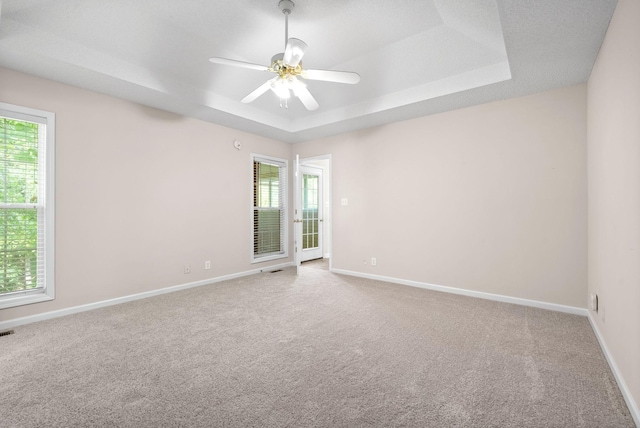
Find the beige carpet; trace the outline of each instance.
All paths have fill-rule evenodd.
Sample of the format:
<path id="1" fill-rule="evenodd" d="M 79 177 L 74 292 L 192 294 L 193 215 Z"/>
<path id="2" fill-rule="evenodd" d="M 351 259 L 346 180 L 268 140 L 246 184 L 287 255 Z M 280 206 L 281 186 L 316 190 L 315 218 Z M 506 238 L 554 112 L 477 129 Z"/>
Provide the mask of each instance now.
<path id="1" fill-rule="evenodd" d="M 634 427 L 632 420 L 586 318 L 560 313 L 330 274 L 324 261 L 305 264 L 298 278 L 291 269 L 247 277 L 15 328 L 15 334 L 0 338 L 0 426 L 8 427 L 420 427 Z"/>

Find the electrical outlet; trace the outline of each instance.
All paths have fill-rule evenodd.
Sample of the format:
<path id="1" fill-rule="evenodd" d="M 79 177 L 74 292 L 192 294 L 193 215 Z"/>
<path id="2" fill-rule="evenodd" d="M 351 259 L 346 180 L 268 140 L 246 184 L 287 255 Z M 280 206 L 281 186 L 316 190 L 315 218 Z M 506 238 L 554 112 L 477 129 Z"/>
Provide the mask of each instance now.
<path id="1" fill-rule="evenodd" d="M 186 274 L 190 274 L 191 269 L 190 268 L 190 264 L 189 266 L 188 264 L 184 266 L 184 273 Z"/>
<path id="2" fill-rule="evenodd" d="M 205 267 L 204 265 L 205 270 L 211 269 L 211 261 L 205 261 Z"/>
<path id="3" fill-rule="evenodd" d="M 372 266 L 376 266 L 377 261 L 375 257 L 372 257 L 371 260 L 371 264 Z"/>

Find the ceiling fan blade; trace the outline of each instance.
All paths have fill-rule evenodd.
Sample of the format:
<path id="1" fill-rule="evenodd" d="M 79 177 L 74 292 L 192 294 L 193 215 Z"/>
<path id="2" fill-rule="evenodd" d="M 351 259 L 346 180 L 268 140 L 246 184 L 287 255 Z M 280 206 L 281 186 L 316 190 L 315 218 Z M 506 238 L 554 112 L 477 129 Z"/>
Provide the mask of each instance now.
<path id="1" fill-rule="evenodd" d="M 289 38 L 286 46 L 283 59 L 283 63 L 288 66 L 295 68 L 300 62 L 304 54 L 307 44 L 301 40 L 296 38 Z"/>
<path id="2" fill-rule="evenodd" d="M 296 79 L 293 84 L 293 90 L 294 94 L 298 97 L 308 111 L 316 110 L 319 106 L 317 101 L 309 91 L 304 83 Z"/>
<path id="3" fill-rule="evenodd" d="M 337 71 L 323 70 L 318 70 L 308 69 L 302 71 L 301 76 L 306 79 L 311 80 L 327 81 L 332 82 L 351 84 L 357 84 L 360 80 L 360 75 L 354 72 Z"/>
<path id="4" fill-rule="evenodd" d="M 246 62 L 223 58 L 217 57 L 213 57 L 208 60 L 213 63 L 238 67 L 256 70 L 261 71 L 268 71 L 269 67 L 257 64 L 250 63 Z"/>
<path id="5" fill-rule="evenodd" d="M 261 95 L 267 91 L 272 87 L 272 83 L 274 79 L 270 79 L 246 96 L 240 101 L 243 103 L 250 103 L 256 99 Z"/>

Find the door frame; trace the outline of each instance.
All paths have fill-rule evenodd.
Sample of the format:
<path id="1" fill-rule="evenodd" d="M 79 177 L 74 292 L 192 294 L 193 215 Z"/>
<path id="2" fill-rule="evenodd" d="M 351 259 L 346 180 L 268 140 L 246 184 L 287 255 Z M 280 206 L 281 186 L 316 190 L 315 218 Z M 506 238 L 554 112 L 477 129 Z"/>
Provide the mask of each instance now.
<path id="1" fill-rule="evenodd" d="M 301 158 L 296 153 L 295 157 L 294 192 L 294 221 L 293 225 L 294 235 L 294 251 L 298 244 L 302 242 L 302 222 L 296 222 L 296 219 L 301 219 L 302 189 L 301 183 L 302 175 L 299 171 L 299 166 L 304 164 L 317 167 L 316 161 L 327 161 L 327 166 L 323 170 L 323 186 L 326 186 L 326 192 L 328 196 L 324 201 L 325 204 L 323 217 L 330 219 L 323 222 L 325 225 L 323 257 L 329 254 L 329 270 L 332 271 L 333 260 L 333 234 L 332 230 L 333 206 L 333 186 L 332 163 L 332 154 L 325 154 L 316 156 Z M 299 271 L 301 254 L 301 250 L 294 254 L 294 263 L 297 272 Z"/>

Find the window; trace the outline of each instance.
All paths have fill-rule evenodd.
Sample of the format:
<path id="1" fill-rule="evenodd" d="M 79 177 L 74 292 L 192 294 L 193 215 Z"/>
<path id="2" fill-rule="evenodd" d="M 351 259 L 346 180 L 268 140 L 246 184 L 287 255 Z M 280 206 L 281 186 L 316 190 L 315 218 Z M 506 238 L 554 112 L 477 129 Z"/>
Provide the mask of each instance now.
<path id="1" fill-rule="evenodd" d="M 54 134 L 55 114 L 7 104 L 0 103 L 0 218 L 0 308 L 10 307 L 54 299 L 53 255 L 54 211 L 53 196 Z"/>
<path id="2" fill-rule="evenodd" d="M 252 209 L 253 223 L 253 251 L 252 260 L 255 262 L 269 260 L 288 256 L 287 247 L 287 162 L 283 160 L 253 155 L 253 205 Z"/>

